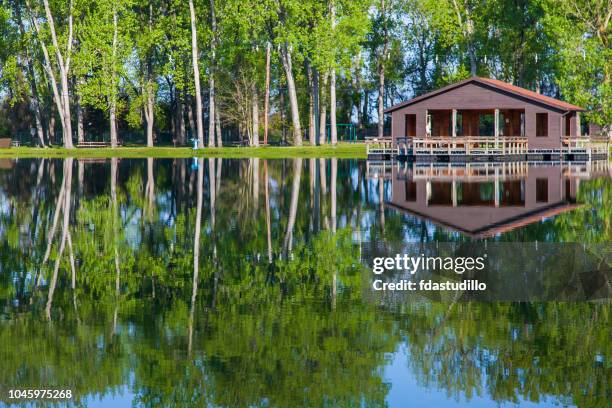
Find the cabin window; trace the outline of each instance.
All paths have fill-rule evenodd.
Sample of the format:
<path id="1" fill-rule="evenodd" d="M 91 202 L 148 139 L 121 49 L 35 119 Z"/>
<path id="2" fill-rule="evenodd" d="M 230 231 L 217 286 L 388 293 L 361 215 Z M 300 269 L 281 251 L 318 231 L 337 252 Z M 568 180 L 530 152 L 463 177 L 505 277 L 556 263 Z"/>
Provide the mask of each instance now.
<path id="1" fill-rule="evenodd" d="M 493 182 L 483 182 L 479 183 L 457 183 L 457 204 L 463 206 L 493 206 L 495 202 L 495 187 Z"/>
<path id="2" fill-rule="evenodd" d="M 565 200 L 569 202 L 574 202 L 574 200 L 572 197 L 571 184 L 570 179 L 566 179 L 565 184 Z"/>
<path id="3" fill-rule="evenodd" d="M 405 114 L 405 136 L 408 137 L 416 137 L 416 114 Z"/>
<path id="4" fill-rule="evenodd" d="M 478 132 L 478 136 L 494 136 L 494 123 L 495 121 L 493 113 L 482 113 L 479 115 Z"/>
<path id="5" fill-rule="evenodd" d="M 547 137 L 548 135 L 548 113 L 536 113 L 536 136 L 539 137 Z"/>
<path id="6" fill-rule="evenodd" d="M 428 202 L 429 205 L 452 205 L 452 183 L 448 182 L 430 182 L 430 196 Z"/>
<path id="7" fill-rule="evenodd" d="M 417 199 L 417 187 L 416 182 L 407 180 L 405 184 L 405 200 L 409 202 L 415 202 Z"/>
<path id="8" fill-rule="evenodd" d="M 523 206 L 525 203 L 525 180 L 509 180 L 500 182 L 500 206 Z"/>
<path id="9" fill-rule="evenodd" d="M 458 136 L 462 136 L 464 135 L 463 130 L 463 116 L 461 113 L 457 113 L 456 120 L 456 135 Z"/>
<path id="10" fill-rule="evenodd" d="M 544 203 L 548 202 L 548 179 L 544 178 L 537 178 L 536 181 L 536 202 L 540 203 Z"/>

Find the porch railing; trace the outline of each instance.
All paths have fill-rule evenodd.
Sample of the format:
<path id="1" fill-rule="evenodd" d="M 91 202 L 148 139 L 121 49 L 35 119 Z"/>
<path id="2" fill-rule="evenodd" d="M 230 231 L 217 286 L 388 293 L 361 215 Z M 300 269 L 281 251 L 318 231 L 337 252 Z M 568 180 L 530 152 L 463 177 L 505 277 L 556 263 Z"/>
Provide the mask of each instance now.
<path id="1" fill-rule="evenodd" d="M 593 136 L 589 137 L 563 137 L 561 140 L 563 149 L 570 153 L 602 154 L 608 155 L 610 147 L 610 138 L 603 136 Z"/>
<path id="2" fill-rule="evenodd" d="M 415 155 L 499 155 L 526 154 L 528 150 L 528 137 L 502 136 L 504 137 L 462 136 L 460 137 L 438 137 L 416 138 L 412 138 L 412 148 Z"/>
<path id="3" fill-rule="evenodd" d="M 367 155 L 397 155 L 399 152 L 396 144 L 391 137 L 384 137 L 380 138 L 376 137 L 366 137 L 365 141 L 366 145 Z"/>

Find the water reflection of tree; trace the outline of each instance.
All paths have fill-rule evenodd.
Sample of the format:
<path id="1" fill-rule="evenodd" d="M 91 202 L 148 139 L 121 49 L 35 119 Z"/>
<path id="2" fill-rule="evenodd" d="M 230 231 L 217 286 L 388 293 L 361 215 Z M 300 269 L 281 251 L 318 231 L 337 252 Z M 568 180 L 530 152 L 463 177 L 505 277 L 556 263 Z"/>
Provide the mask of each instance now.
<path id="1" fill-rule="evenodd" d="M 388 388 L 381 377 L 386 355 L 404 341 L 410 353 L 410 368 L 426 386 L 445 389 L 451 396 L 487 394 L 497 401 L 537 400 L 548 394 L 582 406 L 605 406 L 609 381 L 610 304 L 457 304 L 450 309 L 440 302 L 409 306 L 400 311 L 368 303 L 363 297 L 359 256 L 351 234 L 358 228 L 367 229 L 372 239 L 397 240 L 404 236 L 422 236 L 423 226 L 387 211 L 384 229 L 372 228 L 379 217 L 378 201 L 372 196 L 373 205 L 363 205 L 363 194 L 369 200 L 367 183 L 363 177 L 347 178 L 360 164 L 308 162 L 320 172 L 303 175 L 302 163 L 264 162 L 264 198 L 269 211 L 257 211 L 259 166 L 243 161 L 222 163 L 202 160 L 191 170 L 177 162 L 155 162 L 155 196 L 153 212 L 143 210 L 150 200 L 147 196 L 148 162 L 110 163 L 110 184 L 105 176 L 109 165 L 96 165 L 106 187 L 79 198 L 77 208 L 73 208 L 66 234 L 71 233 L 77 274 L 73 274 L 69 256 L 59 257 L 61 237 L 54 239 L 49 258 L 54 267 L 41 268 L 58 199 L 62 207 L 74 192 L 60 193 L 62 187 L 52 183 L 51 171 L 59 182 L 71 174 L 64 166 L 48 163 L 37 191 L 29 183 L 21 181 L 24 190 L 9 192 L 11 211 L 0 214 L 0 231 L 7 236 L 0 249 L 0 296 L 3 313 L 12 323 L 0 323 L 1 385 L 72 387 L 77 395 L 114 392 L 127 382 L 140 403 L 167 405 L 325 405 L 383 405 Z M 43 322 L 55 263 L 59 261 L 49 325 Z M 27 274 L 41 269 L 41 287 L 36 295 Z M 291 256 L 280 257 L 288 229 L 292 233 Z M 608 210 L 589 210 L 590 223 L 598 223 Z M 40 166 L 17 169 L 38 180 Z M 24 222 L 34 225 L 36 233 L 21 230 Z M 582 190 L 599 201 L 602 193 L 588 193 L 589 183 Z M 425 238 L 433 240 L 432 229 L 426 229 Z M 72 294 L 77 293 L 78 315 Z"/>
<path id="2" fill-rule="evenodd" d="M 521 400 L 540 401 L 547 397 L 556 397 L 568 404 L 593 407 L 606 407 L 609 401 L 610 378 L 606 360 L 609 356 L 610 318 L 610 305 L 590 303 L 479 303 L 456 304 L 450 311 L 445 304 L 414 305 L 409 313 L 410 319 L 403 326 L 409 338 L 410 366 L 424 385 L 446 390 L 449 396 L 457 398 L 488 394 L 495 400 L 517 403 Z"/>

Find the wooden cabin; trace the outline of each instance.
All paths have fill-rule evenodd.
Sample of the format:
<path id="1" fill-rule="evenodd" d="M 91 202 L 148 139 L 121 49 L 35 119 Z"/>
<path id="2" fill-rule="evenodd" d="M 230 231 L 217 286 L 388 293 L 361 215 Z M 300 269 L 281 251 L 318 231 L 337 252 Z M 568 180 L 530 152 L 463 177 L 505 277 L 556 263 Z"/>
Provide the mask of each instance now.
<path id="1" fill-rule="evenodd" d="M 441 157 L 469 157 L 478 156 L 488 158 L 506 156 L 520 160 L 529 159 L 528 155 L 535 155 L 534 159 L 542 160 L 546 156 L 576 155 L 581 154 L 590 157 L 591 153 L 607 154 L 607 141 L 601 146 L 592 147 L 590 139 L 581 136 L 581 114 L 585 109 L 499 80 L 477 77 L 473 77 L 419 96 L 386 109 L 385 113 L 391 115 L 391 140 L 387 141 L 393 155 Z"/>

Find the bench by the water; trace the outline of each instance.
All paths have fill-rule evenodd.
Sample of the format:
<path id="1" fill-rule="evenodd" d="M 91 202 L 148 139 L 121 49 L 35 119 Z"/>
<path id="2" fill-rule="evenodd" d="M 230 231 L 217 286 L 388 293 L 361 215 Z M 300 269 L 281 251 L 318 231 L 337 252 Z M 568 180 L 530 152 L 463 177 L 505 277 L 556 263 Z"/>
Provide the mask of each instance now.
<path id="1" fill-rule="evenodd" d="M 83 141 L 76 144 L 77 148 L 99 148 L 110 147 L 111 143 L 110 142 L 100 141 Z M 118 143 L 116 144 L 119 146 L 122 144 Z"/>

